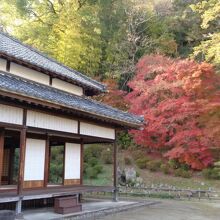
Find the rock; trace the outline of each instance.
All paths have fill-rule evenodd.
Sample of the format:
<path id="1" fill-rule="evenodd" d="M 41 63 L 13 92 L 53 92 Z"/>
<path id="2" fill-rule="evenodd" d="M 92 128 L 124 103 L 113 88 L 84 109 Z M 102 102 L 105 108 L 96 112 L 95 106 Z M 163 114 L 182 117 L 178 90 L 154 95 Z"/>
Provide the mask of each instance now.
<path id="1" fill-rule="evenodd" d="M 136 179 L 136 172 L 134 168 L 125 168 L 125 170 L 126 182 L 132 181 L 133 183 Z"/>

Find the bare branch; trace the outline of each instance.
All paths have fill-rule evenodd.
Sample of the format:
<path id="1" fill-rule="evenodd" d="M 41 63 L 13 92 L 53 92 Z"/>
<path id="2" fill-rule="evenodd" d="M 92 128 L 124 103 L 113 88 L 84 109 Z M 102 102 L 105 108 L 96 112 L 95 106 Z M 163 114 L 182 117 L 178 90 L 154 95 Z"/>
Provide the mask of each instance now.
<path id="1" fill-rule="evenodd" d="M 77 9 L 78 10 L 82 8 L 85 4 L 87 1 L 88 0 L 78 0 L 78 5 L 79 5 Z"/>
<path id="2" fill-rule="evenodd" d="M 49 0 L 47 0 L 47 4 L 48 2 L 50 9 L 51 7 L 52 12 L 57 15 L 57 13 L 55 9 L 54 4 Z"/>

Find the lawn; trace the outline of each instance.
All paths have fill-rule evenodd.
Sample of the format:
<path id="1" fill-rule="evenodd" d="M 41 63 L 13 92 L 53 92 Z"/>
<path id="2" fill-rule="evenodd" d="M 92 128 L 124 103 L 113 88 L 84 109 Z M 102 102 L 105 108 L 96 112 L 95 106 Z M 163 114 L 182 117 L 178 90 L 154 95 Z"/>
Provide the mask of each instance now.
<path id="1" fill-rule="evenodd" d="M 113 185 L 113 165 L 107 165 L 103 164 L 103 169 L 102 173 L 98 174 L 98 177 L 95 179 L 89 179 L 85 177 L 84 177 L 83 181 L 85 185 L 89 185 L 104 186 Z"/>

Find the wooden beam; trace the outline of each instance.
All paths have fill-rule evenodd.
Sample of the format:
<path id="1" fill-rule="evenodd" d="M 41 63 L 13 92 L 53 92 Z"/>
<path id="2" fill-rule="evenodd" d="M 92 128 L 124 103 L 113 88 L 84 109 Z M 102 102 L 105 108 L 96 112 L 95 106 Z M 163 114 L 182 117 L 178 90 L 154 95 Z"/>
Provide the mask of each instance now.
<path id="1" fill-rule="evenodd" d="M 10 66 L 11 64 L 9 60 L 7 60 L 6 69 L 7 72 L 10 72 Z"/>
<path id="2" fill-rule="evenodd" d="M 65 182 L 65 167 L 66 161 L 65 163 L 66 157 L 66 141 L 64 144 L 63 158 L 63 178 L 62 183 L 64 186 Z"/>
<path id="3" fill-rule="evenodd" d="M 15 151 L 15 147 L 14 146 L 10 146 L 10 159 L 9 172 L 9 176 L 8 174 L 9 178 L 9 185 L 12 185 L 13 183 L 13 174 L 15 162 L 14 159 Z"/>
<path id="4" fill-rule="evenodd" d="M 115 141 L 114 144 L 114 153 L 113 158 L 114 156 L 113 163 L 113 167 L 114 165 L 113 171 L 114 169 L 113 173 L 114 171 L 114 181 L 113 186 L 116 187 L 117 187 L 117 145 Z"/>
<path id="5" fill-rule="evenodd" d="M 0 131 L 0 186 L 1 184 L 2 175 L 3 167 L 4 152 L 4 135 L 5 137 L 4 133 L 5 133 L 3 129 L 1 130 Z"/>
<path id="6" fill-rule="evenodd" d="M 18 182 L 18 186 L 17 191 L 18 195 L 21 195 L 23 191 L 24 174 L 25 163 L 25 159 L 26 143 L 26 137 L 27 129 L 25 128 L 23 128 L 20 133 L 20 152 L 19 169 Z"/>
<path id="7" fill-rule="evenodd" d="M 48 134 L 47 136 L 45 150 L 45 160 L 44 175 L 44 187 L 47 187 L 49 176 L 49 165 L 50 157 L 49 159 L 50 155 L 50 148 L 49 150 L 50 146 L 50 140 Z"/>
<path id="8" fill-rule="evenodd" d="M 23 109 L 23 126 L 26 126 L 27 120 L 27 109 L 25 109 L 27 108 Z"/>
<path id="9" fill-rule="evenodd" d="M 80 185 L 83 185 L 83 171 L 84 157 L 84 146 L 83 139 L 81 139 L 81 145 L 80 160 Z"/>
<path id="10" fill-rule="evenodd" d="M 114 159 L 113 163 L 114 165 L 114 169 L 113 167 L 114 171 L 113 170 L 114 174 L 114 179 L 113 183 L 114 189 L 113 201 L 117 202 L 118 200 L 118 170 L 117 172 L 118 166 L 117 156 L 118 152 L 117 141 L 117 135 L 115 130 L 115 135 L 114 150 L 114 157 L 113 155 Z"/>

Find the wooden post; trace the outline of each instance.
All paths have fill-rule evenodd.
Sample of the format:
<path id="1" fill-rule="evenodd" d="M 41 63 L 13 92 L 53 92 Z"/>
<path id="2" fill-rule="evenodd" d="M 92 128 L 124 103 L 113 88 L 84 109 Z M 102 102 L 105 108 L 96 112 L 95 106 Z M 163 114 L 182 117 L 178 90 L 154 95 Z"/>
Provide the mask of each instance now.
<path id="1" fill-rule="evenodd" d="M 26 143 L 26 128 L 22 128 L 21 132 L 20 133 L 20 153 L 19 168 L 18 183 L 18 187 L 17 191 L 18 195 L 21 195 L 23 190 L 24 174 L 25 159 Z"/>
<path id="2" fill-rule="evenodd" d="M 0 130 L 0 186 L 1 184 L 2 175 L 3 167 L 4 152 L 4 133 L 5 135 L 4 130 Z"/>
<path id="3" fill-rule="evenodd" d="M 13 183 L 13 178 L 14 164 L 15 163 L 14 159 L 15 151 L 15 147 L 14 146 L 10 146 L 10 161 L 9 172 L 9 176 L 8 174 L 9 178 L 9 185 L 12 185 Z"/>
<path id="4" fill-rule="evenodd" d="M 44 175 L 44 187 L 47 187 L 49 176 L 49 164 L 50 158 L 49 160 L 50 154 L 50 149 L 49 151 L 50 145 L 50 140 L 48 134 L 47 136 L 45 150 L 45 160 Z"/>
<path id="5" fill-rule="evenodd" d="M 81 146 L 80 161 L 80 185 L 83 185 L 83 172 L 84 158 L 84 148 L 83 139 L 81 139 Z"/>
<path id="6" fill-rule="evenodd" d="M 113 165 L 114 163 L 114 169 L 113 167 L 114 171 L 114 185 L 113 183 L 114 187 L 114 190 L 113 201 L 117 202 L 118 200 L 118 179 L 117 170 L 118 166 L 117 159 L 117 149 L 118 151 L 116 142 L 115 140 L 114 145 L 114 160 Z"/>
<path id="7" fill-rule="evenodd" d="M 65 171 L 66 157 L 66 141 L 64 144 L 63 160 L 63 177 L 62 182 L 63 180 L 62 184 L 65 185 Z"/>
<path id="8" fill-rule="evenodd" d="M 24 109 L 23 112 L 23 127 L 20 132 L 20 148 L 19 165 L 18 179 L 17 194 L 20 195 L 21 195 L 23 190 L 24 175 L 25 161 L 26 143 L 26 137 L 27 129 L 26 125 L 27 117 L 27 109 Z"/>

